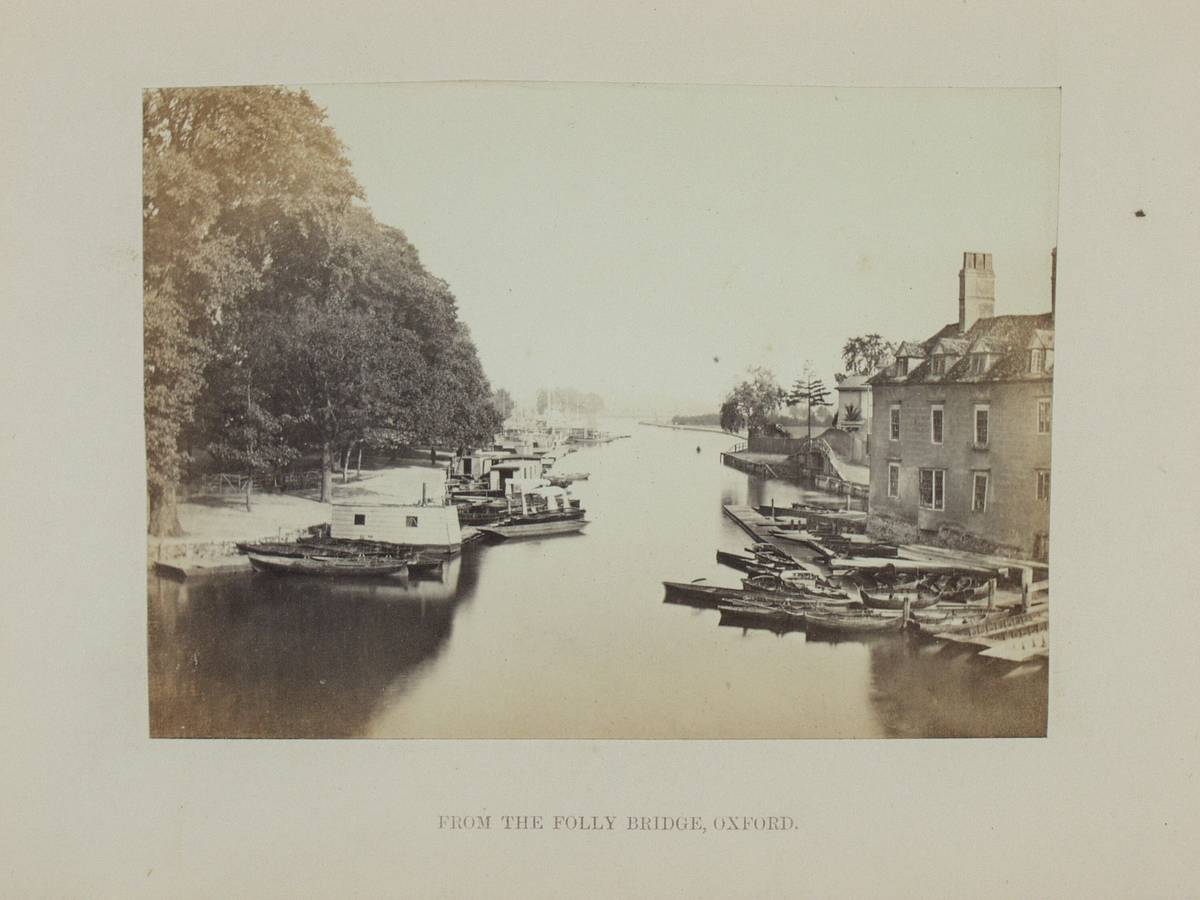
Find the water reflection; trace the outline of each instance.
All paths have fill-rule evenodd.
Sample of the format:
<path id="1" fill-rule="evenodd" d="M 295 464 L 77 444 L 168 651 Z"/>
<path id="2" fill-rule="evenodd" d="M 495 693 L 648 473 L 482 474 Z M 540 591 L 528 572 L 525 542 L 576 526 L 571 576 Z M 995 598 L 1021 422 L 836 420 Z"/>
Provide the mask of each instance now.
<path id="1" fill-rule="evenodd" d="M 721 513 L 722 503 L 787 505 L 824 495 L 781 482 L 756 480 L 719 464 L 719 452 L 734 443 L 724 436 L 622 425 L 634 438 L 578 451 L 566 466 L 593 474 L 572 486 L 592 521 L 582 534 L 469 548 L 447 567 L 443 580 L 364 584 L 246 574 L 175 581 L 151 575 L 149 589 L 151 733 L 159 736 L 465 738 L 811 738 L 906 736 L 1045 735 L 1046 666 L 1022 667 L 977 657 L 976 648 L 931 644 L 904 634 L 834 642 L 797 630 L 778 636 L 762 630 L 718 626 L 721 614 L 663 602 L 663 580 L 739 586 L 743 574 L 715 563 L 715 550 L 743 553 L 751 538 Z"/>
<path id="2" fill-rule="evenodd" d="M 938 641 L 910 634 L 871 642 L 870 665 L 873 689 L 872 701 L 879 714 L 885 732 L 892 737 L 997 737 L 1042 736 L 1046 734 L 1048 686 L 1048 671 L 1044 661 L 1024 665 L 978 656 L 979 647 Z"/>
<path id="3" fill-rule="evenodd" d="M 376 711 L 409 688 L 449 640 L 455 609 L 474 594 L 475 570 L 457 559 L 448 566 L 441 581 L 355 582 L 255 574 L 197 577 L 182 581 L 151 574 L 149 586 L 150 702 L 151 736 L 228 737 L 346 737 L 360 735 Z"/>

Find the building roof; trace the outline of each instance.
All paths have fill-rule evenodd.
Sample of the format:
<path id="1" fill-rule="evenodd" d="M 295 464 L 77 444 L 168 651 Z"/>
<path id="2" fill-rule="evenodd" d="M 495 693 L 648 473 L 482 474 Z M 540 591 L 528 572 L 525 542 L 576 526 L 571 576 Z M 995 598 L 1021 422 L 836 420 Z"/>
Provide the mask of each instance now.
<path id="1" fill-rule="evenodd" d="M 870 386 L 869 381 L 870 376 L 864 375 L 849 375 L 836 385 L 836 390 L 841 391 L 861 391 L 868 390 Z"/>
<path id="2" fill-rule="evenodd" d="M 926 349 L 923 342 L 913 341 L 902 341 L 894 354 L 896 358 L 906 357 L 911 358 L 924 358 L 927 354 Z"/>
<path id="3" fill-rule="evenodd" d="M 1048 363 L 1045 371 L 1029 372 L 1029 348 L 1041 346 L 1053 348 L 1053 313 L 1035 315 L 1014 315 L 979 318 L 965 334 L 958 333 L 958 323 L 950 323 L 919 345 L 920 353 L 903 353 L 897 350 L 897 356 L 926 357 L 906 375 L 899 375 L 894 364 L 869 379 L 872 385 L 939 383 L 974 383 L 1004 381 L 1047 380 L 1052 378 L 1052 365 Z M 941 375 L 934 375 L 928 357 L 937 351 L 961 357 Z M 968 350 L 1000 356 L 984 373 L 973 372 Z"/>

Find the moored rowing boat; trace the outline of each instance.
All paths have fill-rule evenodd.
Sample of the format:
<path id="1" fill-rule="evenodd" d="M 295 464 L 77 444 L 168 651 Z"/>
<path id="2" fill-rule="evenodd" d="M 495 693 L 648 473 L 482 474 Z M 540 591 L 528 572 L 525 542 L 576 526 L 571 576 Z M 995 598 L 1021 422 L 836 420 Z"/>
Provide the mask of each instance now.
<path id="1" fill-rule="evenodd" d="M 372 557 L 362 557 L 355 559 L 338 557 L 274 555 L 251 552 L 247 555 L 254 570 L 275 574 L 290 574 L 312 576 L 357 577 L 371 577 L 400 575 L 407 573 L 407 560 L 387 559 Z"/>

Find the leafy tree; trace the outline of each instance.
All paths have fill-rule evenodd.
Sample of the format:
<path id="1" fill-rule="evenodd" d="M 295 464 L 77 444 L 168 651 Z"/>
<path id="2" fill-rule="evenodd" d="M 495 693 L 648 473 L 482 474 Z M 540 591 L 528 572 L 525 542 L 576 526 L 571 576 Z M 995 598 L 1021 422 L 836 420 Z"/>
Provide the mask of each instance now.
<path id="1" fill-rule="evenodd" d="M 515 408 L 516 404 L 508 390 L 502 387 L 497 389 L 493 395 L 492 402 L 498 414 L 502 420 L 506 419 L 511 415 Z"/>
<path id="2" fill-rule="evenodd" d="M 330 499 L 333 458 L 342 458 L 345 473 L 353 447 L 386 448 L 415 443 L 489 443 L 501 420 L 466 326 L 457 317 L 457 303 L 447 284 L 428 273 L 402 231 L 377 222 L 366 208 L 351 203 L 362 195 L 336 137 L 307 95 L 277 87 L 149 91 L 144 98 L 144 221 L 146 305 L 146 409 L 152 534 L 178 532 L 174 493 L 186 460 L 180 444 L 205 446 L 222 462 L 252 471 L 281 464 L 308 450 L 321 452 L 323 500 Z"/>
<path id="3" fill-rule="evenodd" d="M 739 401 L 734 396 L 729 396 L 722 404 L 719 415 L 720 427 L 725 431 L 733 433 L 738 432 L 745 426 L 746 420 L 742 413 Z"/>
<path id="4" fill-rule="evenodd" d="M 176 493 L 186 456 L 179 447 L 184 428 L 194 421 L 197 401 L 205 385 L 205 370 L 218 354 L 228 319 L 251 294 L 288 280 L 290 263 L 313 259 L 309 240 L 329 231 L 361 194 L 340 143 L 306 93 L 277 88 L 154 89 L 143 94 L 143 228 L 145 380 L 150 532 L 155 535 L 178 534 Z"/>
<path id="5" fill-rule="evenodd" d="M 721 406 L 721 421 L 723 429 L 737 432 L 743 425 L 752 433 L 763 432 L 771 423 L 771 418 L 784 403 L 785 393 L 769 369 L 752 367 L 747 370 L 749 378 L 733 388 Z"/>
<path id="6" fill-rule="evenodd" d="M 816 377 L 810 364 L 806 364 L 803 378 L 797 379 L 787 397 L 788 405 L 798 405 L 803 403 L 807 406 L 808 438 L 811 442 L 812 435 L 812 415 L 814 406 L 820 407 L 829 405 L 829 392 L 824 385 L 822 380 Z"/>
<path id="7" fill-rule="evenodd" d="M 887 364 L 896 348 L 894 344 L 884 341 L 879 334 L 872 334 L 850 338 L 843 347 L 842 355 L 845 366 L 845 370 L 848 375 L 869 375 Z"/>

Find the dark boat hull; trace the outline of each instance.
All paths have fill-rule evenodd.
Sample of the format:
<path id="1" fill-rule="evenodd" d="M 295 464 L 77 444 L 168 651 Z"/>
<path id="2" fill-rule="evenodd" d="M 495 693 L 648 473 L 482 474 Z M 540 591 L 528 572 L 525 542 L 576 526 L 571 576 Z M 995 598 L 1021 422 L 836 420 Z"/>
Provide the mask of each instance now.
<path id="1" fill-rule="evenodd" d="M 806 623 L 809 631 L 820 631 L 832 634 L 855 635 L 884 634 L 903 631 L 904 623 L 903 616 L 851 615 L 835 613 L 813 613 L 806 614 Z"/>
<path id="2" fill-rule="evenodd" d="M 767 592 L 709 585 L 663 582 L 666 592 L 665 601 L 707 608 L 715 608 L 728 601 L 749 601 L 771 606 L 788 606 L 794 608 L 815 608 L 819 606 L 849 606 L 852 601 L 848 598 L 837 599 L 823 598 L 809 598 L 798 595 Z"/>
<path id="3" fill-rule="evenodd" d="M 780 633 L 803 630 L 806 622 L 806 613 L 802 611 L 794 611 L 748 604 L 734 604 L 724 603 L 717 607 L 721 615 L 719 624 L 747 628 L 758 628 Z"/>
<path id="4" fill-rule="evenodd" d="M 357 560 L 287 556 L 272 556 L 250 552 L 249 559 L 253 568 L 258 571 L 275 574 L 349 578 L 363 578 L 400 576 L 407 573 L 407 561 L 383 561 L 372 559 Z"/>

